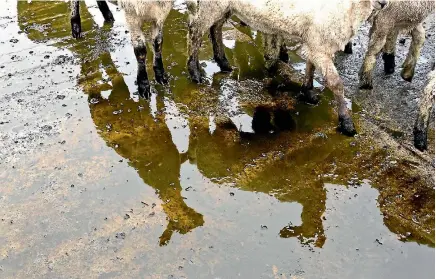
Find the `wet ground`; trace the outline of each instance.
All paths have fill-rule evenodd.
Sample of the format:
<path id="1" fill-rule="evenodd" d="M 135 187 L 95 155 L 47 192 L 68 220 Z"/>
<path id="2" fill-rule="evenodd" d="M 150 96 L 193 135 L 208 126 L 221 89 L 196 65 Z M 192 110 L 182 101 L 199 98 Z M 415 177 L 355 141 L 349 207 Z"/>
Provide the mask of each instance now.
<path id="1" fill-rule="evenodd" d="M 291 53 L 291 68 L 281 64 L 280 75 L 269 75 L 263 67 L 262 35 L 230 21 L 224 34 L 228 57 L 235 69 L 232 74 L 220 74 L 212 60 L 211 47 L 206 37 L 201 59 L 208 75 L 208 82 L 200 86 L 189 83 L 186 68 L 186 17 L 181 6 L 172 12 L 165 27 L 164 62 L 171 77 L 169 86 L 156 85 L 150 101 L 140 100 L 135 92 L 136 63 L 121 11 L 110 5 L 116 19 L 114 26 L 105 25 L 94 2 L 90 0 L 82 8 L 84 38 L 78 41 L 70 38 L 68 5 L 64 2 L 35 2 L 6 0 L 0 14 L 0 278 L 128 277 L 154 278 L 434 278 L 434 148 L 425 153 L 416 152 L 409 142 L 420 91 L 434 56 L 434 17 L 427 21 L 428 36 L 413 83 L 402 82 L 398 69 L 394 76 L 385 77 L 379 65 L 375 72 L 375 89 L 371 92 L 357 90 L 357 73 L 366 42 L 367 26 L 353 39 L 355 52 L 352 56 L 338 55 L 337 64 L 347 86 L 347 96 L 353 100 L 354 118 L 360 133 L 354 138 L 347 138 L 335 132 L 336 120 L 331 92 L 317 84 L 322 97 L 320 105 L 312 106 L 296 101 L 295 84 L 277 86 L 283 80 L 301 81 L 304 66 L 297 50 Z M 410 38 L 399 47 L 397 61 L 404 59 Z M 434 147 L 434 132 L 432 128 L 430 145 Z"/>

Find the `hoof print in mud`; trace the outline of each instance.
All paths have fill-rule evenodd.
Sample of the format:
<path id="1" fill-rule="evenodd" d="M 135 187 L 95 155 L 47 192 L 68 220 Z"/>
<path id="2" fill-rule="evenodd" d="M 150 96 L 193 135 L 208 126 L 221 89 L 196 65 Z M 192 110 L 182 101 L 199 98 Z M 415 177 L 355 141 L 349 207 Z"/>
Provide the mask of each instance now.
<path id="1" fill-rule="evenodd" d="M 357 133 L 357 131 L 355 129 L 354 124 L 351 118 L 352 117 L 339 117 L 339 122 L 338 131 L 344 135 L 351 137 L 355 136 Z"/>

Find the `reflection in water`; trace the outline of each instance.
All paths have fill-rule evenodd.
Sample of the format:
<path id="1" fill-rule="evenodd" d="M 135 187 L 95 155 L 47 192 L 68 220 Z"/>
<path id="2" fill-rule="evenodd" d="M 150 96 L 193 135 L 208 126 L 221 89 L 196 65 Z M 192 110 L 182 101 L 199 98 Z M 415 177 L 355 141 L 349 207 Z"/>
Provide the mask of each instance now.
<path id="1" fill-rule="evenodd" d="M 81 73 L 78 84 L 89 96 L 89 106 L 92 118 L 102 138 L 119 154 L 128 160 L 146 184 L 156 189 L 169 222 L 160 239 L 161 246 L 167 244 L 174 232 L 185 234 L 204 224 L 203 216 L 185 203 L 180 182 L 181 166 L 185 161 L 195 165 L 200 174 L 217 184 L 270 195 L 282 202 L 297 202 L 302 205 L 301 224 L 284 223 L 277 233 L 282 238 L 296 237 L 304 244 L 322 248 L 326 241 L 322 218 L 326 208 L 326 193 L 323 176 L 327 174 L 331 180 L 337 172 L 346 176 L 358 174 L 359 164 L 352 165 L 364 152 L 351 140 L 335 133 L 335 115 L 330 111 L 328 102 L 331 98 L 327 91 L 318 107 L 310 107 L 303 104 L 284 104 L 281 94 L 271 97 L 261 85 L 256 87 L 258 94 L 269 100 L 253 98 L 255 94 L 241 85 L 244 80 L 265 78 L 264 60 L 256 45 L 260 45 L 261 36 L 255 36 L 254 41 L 235 41 L 233 53 L 229 57 L 236 68 L 231 77 L 220 74 L 211 75 L 211 86 L 192 84 L 186 76 L 186 15 L 175 10 L 171 12 L 164 30 L 164 36 L 172 39 L 164 41 L 163 56 L 167 59 L 168 71 L 172 76 L 169 88 L 156 87 L 157 92 L 150 103 L 134 99 L 126 83 L 132 75 L 123 76 L 115 65 L 113 54 L 114 40 L 111 30 L 97 29 L 86 9 L 82 13 L 83 29 L 88 32 L 81 41 L 70 39 L 67 4 L 63 2 L 28 2 L 18 1 L 20 28 L 27 32 L 29 38 L 38 41 L 49 41 L 59 47 L 67 47 L 80 59 Z M 207 50 L 202 52 L 202 61 L 212 61 L 211 44 L 203 44 Z M 420 240 L 428 244 L 428 239 Z"/>

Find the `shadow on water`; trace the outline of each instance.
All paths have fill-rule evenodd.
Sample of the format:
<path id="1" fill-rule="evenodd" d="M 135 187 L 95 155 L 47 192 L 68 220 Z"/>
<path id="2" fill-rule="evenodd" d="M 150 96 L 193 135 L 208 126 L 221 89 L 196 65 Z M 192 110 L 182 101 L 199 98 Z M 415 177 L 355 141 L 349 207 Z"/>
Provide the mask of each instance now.
<path id="1" fill-rule="evenodd" d="M 95 27 L 89 13 L 83 8 L 82 13 L 83 29 L 88 32 L 80 42 L 70 38 L 67 2 L 30 2 L 18 1 L 18 7 L 20 28 L 27 33 L 31 40 L 45 42 L 60 47 L 66 47 L 80 59 L 81 73 L 78 84 L 89 96 L 89 107 L 92 118 L 102 138 L 136 170 L 144 182 L 156 190 L 168 219 L 168 226 L 160 238 L 160 245 L 166 245 L 174 232 L 185 234 L 204 224 L 203 215 L 187 205 L 182 194 L 181 177 L 181 165 L 188 161 L 196 166 L 201 174 L 215 183 L 248 191 L 268 194 L 283 202 L 296 202 L 302 205 L 301 225 L 285 224 L 278 234 L 283 238 L 296 237 L 304 244 L 322 247 L 326 241 L 322 218 L 326 208 L 326 181 L 358 187 L 360 178 L 372 174 L 371 162 L 375 165 L 384 153 L 372 151 L 368 146 L 337 134 L 335 130 L 335 116 L 330 103 L 332 95 L 326 90 L 319 105 L 314 107 L 297 103 L 285 92 L 269 95 L 262 82 L 266 75 L 263 56 L 259 50 L 261 35 L 246 41 L 236 41 L 227 51 L 235 71 L 229 75 L 216 73 L 211 62 L 212 53 L 210 44 L 205 43 L 200 59 L 207 65 L 212 65 L 207 73 L 210 78 L 209 84 L 197 86 L 188 81 L 186 67 L 186 15 L 175 10 L 171 12 L 164 30 L 164 43 L 163 52 L 164 62 L 171 76 L 170 85 L 165 88 L 157 84 L 151 103 L 131 97 L 135 94 L 126 83 L 127 76 L 119 71 L 111 55 L 113 32 L 106 25 L 102 30 Z M 404 240 L 434 245 L 434 229 L 431 234 L 416 231 Z M 405 235 L 409 228 L 394 218 L 384 218 L 385 223 L 391 231 Z M 386 172 L 381 180 L 387 179 L 391 184 L 399 187 L 403 184 L 392 174 L 401 171 L 401 165 L 391 173 Z M 421 205 L 431 208 L 431 201 L 421 200 Z M 426 227 L 435 223 L 430 220 Z"/>

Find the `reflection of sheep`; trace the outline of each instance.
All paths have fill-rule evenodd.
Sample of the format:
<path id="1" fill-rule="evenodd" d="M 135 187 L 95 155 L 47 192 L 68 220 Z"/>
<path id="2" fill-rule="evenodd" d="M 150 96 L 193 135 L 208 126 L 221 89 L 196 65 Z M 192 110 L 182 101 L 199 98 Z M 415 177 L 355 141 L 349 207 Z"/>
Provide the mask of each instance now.
<path id="1" fill-rule="evenodd" d="M 72 36 L 75 38 L 80 38 L 81 36 L 81 22 L 80 13 L 79 0 L 71 0 L 70 4 L 71 6 L 71 19 L 70 17 L 71 24 Z M 114 18 L 105 0 L 97 0 L 97 4 L 106 22 L 113 22 Z"/>
<path id="2" fill-rule="evenodd" d="M 292 0 L 285 1 L 273 0 L 260 0 L 256 1 L 242 0 L 235 1 L 224 0 L 220 1 L 198 1 L 197 6 L 194 1 L 190 1 L 195 10 L 190 18 L 189 31 L 189 53 L 188 68 L 193 81 L 201 82 L 201 74 L 198 56 L 203 36 L 209 28 L 222 27 L 222 23 L 233 13 L 250 26 L 262 32 L 269 34 L 276 34 L 287 39 L 299 37 L 304 44 L 308 60 L 308 77 L 312 76 L 314 67 L 318 67 L 326 78 L 328 86 L 334 93 L 338 104 L 339 128 L 344 134 L 352 135 L 356 133 L 344 96 L 344 87 L 341 79 L 332 60 L 335 52 L 343 49 L 346 44 L 355 33 L 363 21 L 369 17 L 374 7 L 381 9 L 387 4 L 387 0 L 355 1 L 334 0 L 328 1 L 320 0 L 314 1 Z M 221 68 L 227 70 L 228 63 L 223 50 L 224 48 L 222 41 L 218 41 L 214 47 L 220 50 L 216 52 L 215 59 Z"/>
<path id="3" fill-rule="evenodd" d="M 434 102 L 434 96 L 433 91 L 435 87 L 435 69 L 429 74 L 427 82 L 422 94 L 419 105 L 419 111 L 418 116 L 415 123 L 414 132 L 414 143 L 416 148 L 422 151 L 427 150 L 427 135 L 429 126 L 430 116 L 433 108 Z"/>
<path id="4" fill-rule="evenodd" d="M 403 69 L 401 75 L 404 80 L 411 81 L 414 75 L 416 63 L 425 40 L 425 30 L 422 23 L 428 15 L 434 11 L 435 5 L 434 1 L 394 1 L 385 9 L 371 19 L 372 23 L 369 45 L 360 73 L 360 87 L 363 89 L 372 89 L 372 73 L 376 60 L 376 55 L 383 49 L 384 70 L 388 74 L 392 74 L 395 69 L 395 48 L 398 35 L 400 31 L 411 31 L 412 39 L 408 55 L 403 65 Z"/>

